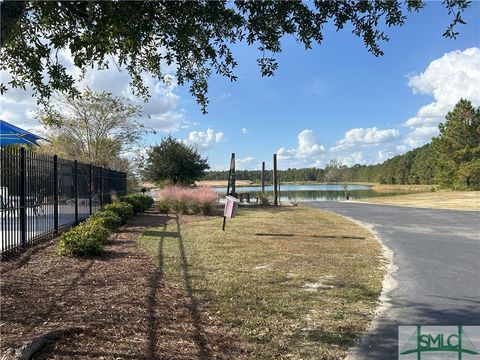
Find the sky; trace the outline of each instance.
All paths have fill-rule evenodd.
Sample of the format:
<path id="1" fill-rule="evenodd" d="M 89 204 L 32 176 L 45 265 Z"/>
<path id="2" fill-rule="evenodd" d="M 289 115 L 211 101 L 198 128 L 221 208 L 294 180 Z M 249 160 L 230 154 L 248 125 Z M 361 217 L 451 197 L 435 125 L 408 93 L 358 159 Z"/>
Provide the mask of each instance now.
<path id="1" fill-rule="evenodd" d="M 167 86 L 150 77 L 146 77 L 152 96 L 147 104 L 133 96 L 128 87 L 129 79 L 127 74 L 113 67 L 105 71 L 89 71 L 80 87 L 89 87 L 97 91 L 108 91 L 117 96 L 124 96 L 132 103 L 142 105 L 144 113 L 151 116 L 139 120 L 157 133 L 146 135 L 138 148 L 142 153 L 149 146 L 159 143 L 163 136 L 171 135 L 197 148 L 207 158 L 213 170 L 228 170 L 230 154 L 236 153 L 237 169 L 260 169 L 262 160 L 271 168 L 272 154 L 278 153 L 279 169 L 294 167 L 322 167 L 333 157 L 348 165 L 377 163 L 427 143 L 438 134 L 438 125 L 461 97 L 480 107 L 480 2 L 474 1 L 462 16 L 467 23 L 458 27 L 459 35 L 456 39 L 446 39 L 441 36 L 452 19 L 440 1 L 431 1 L 418 13 L 410 14 L 404 26 L 386 29 L 391 41 L 380 44 L 385 55 L 377 58 L 367 51 L 362 41 L 347 29 L 337 32 L 332 28 L 326 28 L 323 43 L 307 51 L 291 37 L 283 40 L 283 52 L 277 55 L 279 67 L 274 77 L 262 78 L 256 60 L 259 56 L 258 49 L 242 44 L 235 45 L 232 50 L 239 64 L 235 70 L 238 80 L 233 83 L 219 76 L 212 76 L 209 83 L 209 99 L 208 114 L 204 115 L 187 88 L 173 83 Z M 38 131 L 41 126 L 35 118 L 36 104 L 31 92 L 16 89 L 8 92 L 0 98 L 0 118 L 21 127 Z M 69 54 L 63 54 L 64 64 L 75 73 Z M 0 75 L 3 83 L 9 75 L 4 70 Z"/>

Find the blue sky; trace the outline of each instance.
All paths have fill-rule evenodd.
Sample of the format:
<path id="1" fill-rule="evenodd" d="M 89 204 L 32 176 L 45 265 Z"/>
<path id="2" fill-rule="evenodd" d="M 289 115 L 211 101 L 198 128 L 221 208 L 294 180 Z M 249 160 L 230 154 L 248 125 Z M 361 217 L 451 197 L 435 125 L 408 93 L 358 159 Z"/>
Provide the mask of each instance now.
<path id="1" fill-rule="evenodd" d="M 283 41 L 283 52 L 277 56 L 280 67 L 273 78 L 261 78 L 257 64 L 258 50 L 244 45 L 236 45 L 233 51 L 239 64 L 235 71 L 239 81 L 232 83 L 224 78 L 213 76 L 209 85 L 210 102 L 207 115 L 203 115 L 187 88 L 174 85 L 168 87 L 160 86 L 151 78 L 154 95 L 144 111 L 153 117 L 144 120 L 146 124 L 157 129 L 157 134 L 147 136 L 141 147 L 157 143 L 163 135 L 170 134 L 194 145 L 207 156 L 213 169 L 226 169 L 231 151 L 237 153 L 238 167 L 246 169 L 258 168 L 261 161 L 271 162 L 272 154 L 278 152 L 280 168 L 312 166 L 322 166 L 332 158 L 337 158 L 350 165 L 354 163 L 374 163 L 428 142 L 447 112 L 461 96 L 470 99 L 476 106 L 480 106 L 480 3 L 474 1 L 464 15 L 467 25 L 458 27 L 460 34 L 456 40 L 442 38 L 442 34 L 451 20 L 441 2 L 429 2 L 424 10 L 409 15 L 404 27 L 387 29 L 390 41 L 381 45 L 386 55 L 378 58 L 367 52 L 362 42 L 347 29 L 337 32 L 330 28 L 326 28 L 324 44 L 307 51 L 290 37 Z M 86 76 L 90 86 L 97 90 L 105 90 L 117 93 L 128 82 L 125 74 L 98 72 Z M 1 103 L 0 117 L 21 126 L 33 127 L 32 109 L 4 99 Z"/>

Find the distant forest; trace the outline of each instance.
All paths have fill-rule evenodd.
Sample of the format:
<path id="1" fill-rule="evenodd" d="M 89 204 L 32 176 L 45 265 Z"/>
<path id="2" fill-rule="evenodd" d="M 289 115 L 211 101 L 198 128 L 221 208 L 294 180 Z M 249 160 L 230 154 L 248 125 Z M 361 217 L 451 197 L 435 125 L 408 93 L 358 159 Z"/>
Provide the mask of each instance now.
<path id="1" fill-rule="evenodd" d="M 372 165 L 361 165 L 357 164 L 349 168 L 352 182 L 378 182 L 384 184 L 435 184 L 435 168 L 432 164 L 433 153 L 430 148 L 430 143 L 401 155 L 396 156 L 380 164 Z M 285 182 L 297 182 L 309 181 L 322 182 L 326 181 L 326 170 L 318 168 L 291 168 L 278 171 L 279 180 Z M 255 182 L 261 182 L 261 170 L 238 170 L 235 172 L 237 180 L 247 180 Z M 208 180 L 228 180 L 228 171 L 208 171 L 203 179 Z M 265 172 L 266 181 L 270 182 L 272 178 L 272 171 L 269 170 Z"/>
<path id="2" fill-rule="evenodd" d="M 439 125 L 440 133 L 438 137 L 433 138 L 431 143 L 425 145 L 389 159 L 380 164 L 370 165 L 361 165 L 357 164 L 344 170 L 349 172 L 348 177 L 350 182 L 378 182 L 384 184 L 437 184 L 445 188 L 480 190 L 480 108 L 475 109 L 469 101 L 462 99 L 446 117 L 445 123 Z M 289 169 L 279 171 L 279 181 L 286 182 L 293 182 L 310 181 L 323 182 L 328 179 L 327 170 L 318 168 Z M 261 182 L 261 170 L 236 170 L 236 179 Z M 229 171 L 208 171 L 205 176 L 205 180 L 227 180 Z M 271 181 L 272 171 L 266 171 L 266 182 Z"/>

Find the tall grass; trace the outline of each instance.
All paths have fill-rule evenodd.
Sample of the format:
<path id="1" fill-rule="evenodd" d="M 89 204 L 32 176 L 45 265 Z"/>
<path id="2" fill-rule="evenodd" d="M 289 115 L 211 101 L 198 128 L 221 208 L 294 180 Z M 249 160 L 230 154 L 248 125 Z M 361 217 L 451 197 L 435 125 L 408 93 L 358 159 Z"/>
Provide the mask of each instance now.
<path id="1" fill-rule="evenodd" d="M 218 200 L 218 194 L 212 189 L 208 187 L 191 188 L 175 186 L 169 186 L 159 191 L 160 201 L 160 208 L 162 212 L 167 213 L 172 211 L 178 214 L 184 214 L 188 213 L 210 215 L 213 207 L 213 203 Z"/>

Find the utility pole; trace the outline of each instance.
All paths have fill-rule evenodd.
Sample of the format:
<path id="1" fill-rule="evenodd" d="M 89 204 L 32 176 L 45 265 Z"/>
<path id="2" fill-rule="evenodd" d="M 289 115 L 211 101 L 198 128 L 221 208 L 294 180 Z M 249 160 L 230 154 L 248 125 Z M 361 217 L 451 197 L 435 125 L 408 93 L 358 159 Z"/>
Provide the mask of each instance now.
<path id="1" fill-rule="evenodd" d="M 278 204 L 278 199 L 277 184 L 278 180 L 277 175 L 277 154 L 273 154 L 273 184 L 274 202 L 274 206 L 277 206 Z"/>

